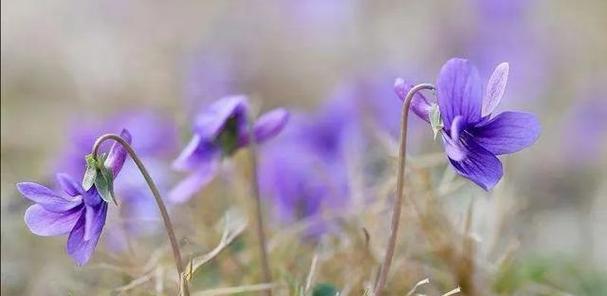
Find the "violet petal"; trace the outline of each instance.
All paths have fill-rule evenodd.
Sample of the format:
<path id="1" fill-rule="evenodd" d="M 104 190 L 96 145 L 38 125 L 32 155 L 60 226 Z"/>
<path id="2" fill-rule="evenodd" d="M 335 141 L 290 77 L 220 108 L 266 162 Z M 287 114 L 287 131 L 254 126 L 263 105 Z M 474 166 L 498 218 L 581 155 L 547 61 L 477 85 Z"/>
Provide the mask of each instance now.
<path id="1" fill-rule="evenodd" d="M 42 236 L 51 236 L 67 234 L 71 231 L 81 214 L 81 210 L 80 208 L 62 212 L 52 212 L 47 210 L 40 205 L 36 204 L 29 207 L 25 212 L 24 219 L 26 224 L 32 233 Z"/>
<path id="2" fill-rule="evenodd" d="M 521 150 L 533 144 L 538 139 L 541 129 L 540 124 L 536 116 L 530 113 L 522 112 L 503 112 L 498 115 L 486 123 L 485 123 L 470 130 L 476 142 L 485 149 L 496 155 L 513 153 Z"/>
<path id="3" fill-rule="evenodd" d="M 81 215 L 69 236 L 66 248 L 68 253 L 76 262 L 80 266 L 86 264 L 90 259 L 95 249 L 105 223 L 107 212 L 108 203 L 102 203 L 96 210 L 93 219 L 91 233 L 88 240 L 85 237 L 85 215 Z"/>
<path id="4" fill-rule="evenodd" d="M 168 200 L 173 203 L 183 203 L 191 199 L 193 195 L 199 191 L 213 179 L 217 171 L 220 159 L 214 158 L 209 163 L 194 170 L 191 175 L 186 178 L 176 185 L 171 191 L 168 196 Z"/>
<path id="5" fill-rule="evenodd" d="M 45 208 L 46 210 L 60 213 L 72 209 L 81 204 L 81 198 L 67 199 L 48 188 L 39 184 L 31 182 L 21 182 L 16 185 L 19 192 L 28 199 L 35 202 Z"/>
<path id="6" fill-rule="evenodd" d="M 453 120 L 451 124 L 450 131 L 450 135 L 453 140 L 459 140 L 460 134 L 463 130 L 465 126 L 464 125 L 463 117 L 461 116 L 456 116 Z"/>
<path id="7" fill-rule="evenodd" d="M 461 161 L 466 157 L 467 153 L 466 149 L 462 145 L 460 139 L 460 135 L 463 129 L 463 116 L 456 116 L 453 121 L 450 129 L 449 134 L 443 133 L 442 136 L 445 151 L 450 159 L 457 161 Z"/>
<path id="8" fill-rule="evenodd" d="M 104 164 L 112 173 L 112 177 L 116 179 L 116 177 L 120 171 L 126 160 L 127 155 L 127 151 L 123 145 L 117 142 L 115 142 L 112 146 L 106 159 Z M 132 140 L 131 134 L 128 130 L 124 129 L 121 132 L 120 137 L 124 139 L 127 143 L 131 144 Z"/>
<path id="9" fill-rule="evenodd" d="M 420 118 L 425 121 L 429 123 L 429 114 L 432 107 L 430 102 L 421 92 L 417 92 L 413 97 L 411 101 L 410 109 Z M 414 85 L 405 81 L 401 77 L 395 80 L 394 89 L 398 97 L 403 101 L 408 93 Z"/>
<path id="10" fill-rule="evenodd" d="M 437 91 L 438 103 L 443 121 L 445 126 L 451 126 L 452 121 L 457 115 L 461 115 L 465 123 L 474 123 L 480 120 L 481 116 L 482 100 L 482 84 L 477 69 L 465 59 L 454 58 L 449 60 L 441 69 L 437 81 Z"/>
<path id="11" fill-rule="evenodd" d="M 84 210 L 85 221 L 84 232 L 84 240 L 88 240 L 92 237 L 95 220 L 96 213 L 95 208 L 91 206 L 85 205 Z"/>
<path id="12" fill-rule="evenodd" d="M 261 143 L 277 135 L 286 125 L 289 119 L 289 112 L 282 108 L 278 108 L 267 112 L 257 119 L 253 127 L 253 131 L 255 135 L 255 139 L 257 143 Z M 249 144 L 250 140 L 249 133 L 247 132 L 242 134 L 239 140 L 239 146 L 245 146 Z"/>
<path id="13" fill-rule="evenodd" d="M 214 158 L 218 156 L 219 152 L 218 148 L 213 143 L 206 141 L 198 134 L 194 134 L 191 140 L 182 151 L 176 160 L 172 163 L 172 167 L 176 170 L 183 171 L 188 171 L 193 170 L 202 165 L 209 162 Z"/>
<path id="14" fill-rule="evenodd" d="M 482 104 L 482 117 L 484 117 L 491 114 L 498 105 L 504 93 L 508 78 L 509 68 L 509 63 L 500 63 L 495 69 L 488 82 Z"/>
<path id="15" fill-rule="evenodd" d="M 469 135 L 462 134 L 460 138 L 461 147 L 465 149 L 466 157 L 463 159 L 458 161 L 453 159 L 449 159 L 451 163 L 459 174 L 475 183 L 487 191 L 491 190 L 496 185 L 503 175 L 503 169 L 500 160 L 494 155 L 476 143 L 474 141 Z"/>
<path id="16" fill-rule="evenodd" d="M 258 118 L 253 127 L 255 135 L 255 140 L 260 143 L 265 141 L 275 136 L 284 128 L 288 121 L 289 117 L 289 112 L 282 108 L 278 108 L 270 111 L 264 114 Z"/>
<path id="17" fill-rule="evenodd" d="M 59 173 L 56 175 L 57 181 L 67 194 L 73 197 L 77 196 L 82 194 L 83 190 L 82 186 L 74 180 L 73 179 L 70 175 L 62 173 Z"/>
<path id="18" fill-rule="evenodd" d="M 92 186 L 88 191 L 83 193 L 82 198 L 85 204 L 89 206 L 97 206 L 99 203 L 104 202 L 102 198 L 97 190 L 95 186 Z"/>
<path id="19" fill-rule="evenodd" d="M 204 139 L 213 139 L 218 136 L 218 135 L 229 118 L 240 112 L 244 114 L 246 120 L 246 113 L 248 109 L 247 97 L 242 95 L 238 95 L 236 96 L 229 96 L 221 99 L 213 103 L 208 110 L 199 114 L 195 121 L 194 130 L 198 134 Z"/>

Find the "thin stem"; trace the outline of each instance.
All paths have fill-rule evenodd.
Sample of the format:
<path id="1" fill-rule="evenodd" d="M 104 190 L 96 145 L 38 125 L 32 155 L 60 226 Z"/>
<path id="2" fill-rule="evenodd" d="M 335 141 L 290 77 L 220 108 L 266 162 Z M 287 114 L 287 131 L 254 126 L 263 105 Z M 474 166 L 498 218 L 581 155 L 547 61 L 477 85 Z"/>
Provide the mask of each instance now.
<path id="1" fill-rule="evenodd" d="M 405 98 L 402 111 L 401 124 L 401 140 L 399 152 L 399 163 L 397 179 L 396 196 L 396 202 L 393 209 L 391 224 L 391 232 L 387 248 L 374 293 L 375 296 L 381 295 L 381 293 L 384 288 L 394 253 L 397 239 L 399 224 L 403 199 L 404 179 L 406 164 L 407 132 L 408 124 L 408 114 L 413 96 L 419 91 L 425 89 L 432 90 L 436 88 L 430 84 L 419 84 L 410 89 Z"/>
<path id="2" fill-rule="evenodd" d="M 262 202 L 261 203 L 260 191 L 258 182 L 257 163 L 257 149 L 255 136 L 251 121 L 249 121 L 249 131 L 250 141 L 249 145 L 250 151 L 249 151 L 252 170 L 251 172 L 252 176 L 252 187 L 256 205 L 255 213 L 257 222 L 256 225 L 256 229 L 258 240 L 264 283 L 269 284 L 272 282 L 272 277 L 267 252 L 267 247 L 266 238 L 263 221 Z M 265 291 L 265 295 L 272 296 L 271 288 Z"/>
<path id="3" fill-rule="evenodd" d="M 101 144 L 107 140 L 113 140 L 121 144 L 135 163 L 146 181 L 154 197 L 161 214 L 164 224 L 172 249 L 176 268 L 179 275 L 179 281 L 182 294 L 186 296 L 189 296 L 188 283 L 183 283 L 184 279 L 184 265 L 182 261 L 181 253 L 179 247 L 173 227 L 165 205 L 162 199 L 158 189 L 150 175 L 140 159 L 130 144 L 118 135 L 114 134 L 105 134 L 97 139 L 93 147 L 93 158 L 97 160 L 98 151 Z"/>

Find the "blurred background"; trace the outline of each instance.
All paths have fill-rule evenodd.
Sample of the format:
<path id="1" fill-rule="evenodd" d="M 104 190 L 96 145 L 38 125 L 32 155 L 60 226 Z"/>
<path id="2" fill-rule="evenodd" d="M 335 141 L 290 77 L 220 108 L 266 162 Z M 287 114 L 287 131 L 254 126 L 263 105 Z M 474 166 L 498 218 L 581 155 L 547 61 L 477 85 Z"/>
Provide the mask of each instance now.
<path id="1" fill-rule="evenodd" d="M 269 1 L 30 1 L 2 0 L 1 15 L 1 105 L 1 281 L 2 295 L 83 295 L 85 291 L 102 294 L 127 284 L 142 273 L 137 269 L 113 272 L 108 266 L 123 265 L 124 240 L 114 239 L 134 232 L 137 241 L 131 267 L 146 260 L 157 242 L 166 242 L 153 204 L 137 172 L 126 173 L 118 193 L 134 200 L 118 210 L 111 208 L 107 228 L 91 264 L 77 268 L 64 251 L 65 238 L 43 238 L 30 233 L 23 221 L 23 213 L 30 203 L 17 193 L 15 183 L 28 180 L 54 186 L 54 172 L 77 173 L 96 136 L 128 126 L 133 132 L 135 145 L 165 194 L 183 175 L 171 170 L 170 164 L 191 137 L 192 118 L 212 102 L 228 94 L 248 94 L 258 113 L 281 105 L 293 113 L 284 137 L 269 141 L 263 148 L 287 160 L 291 176 L 303 175 L 312 190 L 317 181 L 304 173 L 305 157 L 281 146 L 302 122 L 321 122 L 318 133 L 327 132 L 327 143 L 339 138 L 339 160 L 318 160 L 337 172 L 333 181 L 348 188 L 333 194 L 309 193 L 315 200 L 290 213 L 276 184 L 262 186 L 266 200 L 270 233 L 277 234 L 283 225 L 291 225 L 322 207 L 343 212 L 381 200 L 380 212 L 371 217 L 348 217 L 338 229 L 355 224 L 352 236 L 361 236 L 361 227 L 371 235 L 373 259 L 379 259 L 387 232 L 389 192 L 377 188 L 392 186 L 401 104 L 392 91 L 393 80 L 400 76 L 414 82 L 434 82 L 441 65 L 451 57 L 467 57 L 478 67 L 485 82 L 498 63 L 510 62 L 510 77 L 500 109 L 536 112 L 542 124 L 542 134 L 535 146 L 504 158 L 505 176 L 493 192 L 486 193 L 460 178 L 450 175 L 439 142 L 433 142 L 431 128 L 412 118 L 411 155 L 431 159 L 432 187 L 444 191 L 436 198 L 457 226 L 474 199 L 473 231 L 480 245 L 493 240 L 492 262 L 507 255 L 511 263 L 490 274 L 490 293 L 525 295 L 607 295 L 607 70 L 607 2 L 600 0 L 578 1 L 552 0 L 360 1 L 355 0 Z M 171 206 L 187 253 L 208 253 L 222 237 L 217 225 L 227 211 L 247 212 L 247 161 L 238 155 L 226 164 L 217 177 L 192 204 Z M 255 237 L 246 230 L 244 239 L 230 250 L 238 260 L 222 254 L 192 285 L 199 290 L 259 282 L 256 272 L 246 268 L 256 251 L 245 251 Z M 277 278 L 291 270 L 294 281 L 305 280 L 313 254 L 321 253 L 320 262 L 333 260 L 317 247 L 340 245 L 350 233 L 345 230 L 326 243 L 311 243 L 308 249 L 296 241 L 282 242 L 283 250 L 270 254 L 277 263 L 286 249 L 301 253 L 301 262 L 276 267 Z M 418 281 L 426 277 L 440 285 L 428 295 L 439 295 L 456 286 L 457 281 L 431 273 L 417 274 L 408 273 L 391 286 L 402 295 Z M 329 282 L 345 291 L 348 283 L 319 266 L 316 282 Z M 319 233 L 335 233 L 333 225 L 321 225 L 307 230 L 302 241 L 324 241 Z M 277 174 L 262 151 L 262 181 Z M 548 290 L 517 290 L 523 283 L 538 283 Z M 172 270 L 168 251 L 163 258 L 165 274 Z M 404 234 L 402 249 L 415 249 Z M 137 288 L 163 291 L 149 282 Z M 342 256 L 331 268 L 354 259 Z M 367 281 L 376 263 L 369 263 Z M 349 294 L 360 294 L 355 284 Z M 363 181 L 351 181 L 361 174 Z"/>

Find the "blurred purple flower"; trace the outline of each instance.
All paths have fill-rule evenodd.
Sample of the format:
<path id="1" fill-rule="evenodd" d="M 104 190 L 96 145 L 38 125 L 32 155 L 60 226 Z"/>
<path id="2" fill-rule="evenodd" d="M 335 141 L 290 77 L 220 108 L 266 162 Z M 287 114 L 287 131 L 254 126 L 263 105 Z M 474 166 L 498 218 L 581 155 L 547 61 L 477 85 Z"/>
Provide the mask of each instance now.
<path id="1" fill-rule="evenodd" d="M 508 77 L 508 63 L 498 65 L 489 80 L 483 98 L 483 86 L 476 68 L 466 60 L 454 58 L 450 60 L 442 67 L 437 80 L 438 109 L 440 113 L 442 137 L 445 150 L 450 162 L 459 174 L 469 179 L 484 189 L 489 190 L 493 188 L 501 178 L 503 174 L 502 164 L 496 155 L 510 154 L 526 148 L 536 141 L 540 132 L 540 125 L 534 114 L 519 112 L 504 112 L 493 116 L 493 112 L 502 98 Z M 433 105 L 421 94 L 414 97 L 411 105 L 412 111 L 426 121 L 431 122 Z M 399 97 L 403 100 L 411 86 L 400 79 L 395 83 L 395 89 Z"/>
<path id="2" fill-rule="evenodd" d="M 607 100 L 604 96 L 577 103 L 565 116 L 563 127 L 559 129 L 562 137 L 567 136 L 568 140 L 564 144 L 562 152 L 568 156 L 561 158 L 567 161 L 567 167 L 584 166 L 601 163 L 596 161 L 604 152 L 607 147 L 607 116 Z M 589 94 L 595 96 L 601 92 L 594 90 Z"/>
<path id="3" fill-rule="evenodd" d="M 75 181 L 69 174 L 57 174 L 57 180 L 64 193 L 58 193 L 42 185 L 31 182 L 18 183 L 17 188 L 24 197 L 36 203 L 27 209 L 24 216 L 25 222 L 32 233 L 42 236 L 52 236 L 69 234 L 67 245 L 67 253 L 80 265 L 86 264 L 92 256 L 104 226 L 107 213 L 107 204 L 102 198 L 94 185 L 86 192 L 80 183 Z M 110 150 L 104 166 L 111 170 L 114 178 L 118 175 L 126 159 L 127 154 L 120 144 L 115 143 Z M 124 130 L 120 136 L 130 143 L 131 137 L 128 131 Z"/>
<path id="4" fill-rule="evenodd" d="M 546 58 L 550 55 L 551 48 L 541 44 L 542 36 L 537 35 L 537 30 L 534 30 L 532 21 L 528 16 L 536 1 L 532 0 L 471 0 L 477 15 L 477 25 L 473 27 L 472 34 L 468 40 L 466 55 L 477 61 L 482 75 L 488 75 L 494 65 L 504 60 L 508 60 L 515 72 L 510 78 L 510 83 L 514 92 L 509 97 L 507 107 L 529 104 L 529 99 L 537 98 L 546 80 L 546 73 L 550 73 L 550 64 Z M 518 90 L 524 90 L 524 93 L 519 93 Z"/>
<path id="5" fill-rule="evenodd" d="M 177 146 L 177 129 L 174 123 L 152 112 L 125 112 L 100 122 L 78 121 L 70 135 L 70 143 L 57 164 L 56 172 L 66 172 L 73 176 L 82 176 L 86 167 L 86 163 L 83 155 L 89 154 L 97 137 L 105 133 L 111 133 L 123 127 L 127 128 L 136 140 L 132 145 L 134 149 L 142 159 L 156 182 L 161 191 L 168 191 L 171 179 L 170 173 L 163 160 L 172 156 Z M 157 228 L 157 224 L 148 221 L 158 219 L 158 214 L 154 200 L 145 181 L 132 161 L 126 160 L 120 178 L 114 182 L 114 190 L 119 201 L 118 214 L 122 219 L 115 219 L 116 224 L 108 225 L 105 243 L 117 251 L 126 249 L 126 235 L 139 235 L 150 233 Z M 100 152 L 107 151 L 109 143 L 102 145 Z"/>
<path id="6" fill-rule="evenodd" d="M 284 224 L 306 218 L 319 217 L 323 209 L 343 209 L 349 198 L 349 186 L 346 159 L 352 148 L 359 146 L 360 140 L 359 129 L 355 106 L 352 101 L 346 101 L 344 97 L 337 96 L 328 103 L 317 113 L 310 115 L 299 114 L 295 116 L 289 125 L 272 146 L 264 147 L 260 164 L 260 187 L 265 196 L 271 199 L 276 211 L 276 215 Z M 325 232 L 330 225 L 325 223 L 320 218 L 307 229 L 306 236 L 315 237 Z"/>
<path id="7" fill-rule="evenodd" d="M 300 119 L 299 128 L 294 128 L 292 132 L 297 133 L 296 138 L 300 144 L 306 146 L 321 157 L 328 160 L 335 160 L 343 157 L 346 149 L 353 148 L 354 143 L 347 143 L 347 139 L 356 142 L 360 141 L 359 111 L 351 96 L 338 90 L 316 113 L 304 117 Z"/>
<path id="8" fill-rule="evenodd" d="M 345 169 L 342 164 L 332 163 L 323 159 L 317 154 L 303 146 L 296 141 L 287 141 L 264 149 L 262 160 L 260 164 L 260 186 L 264 196 L 271 200 L 277 217 L 281 223 L 288 223 L 311 217 L 319 217 L 323 209 L 336 209 L 347 200 L 347 178 Z M 326 231 L 326 226 L 320 219 L 310 225 L 306 232 L 306 236 L 316 236 Z"/>
<path id="9" fill-rule="evenodd" d="M 229 157 L 240 148 L 247 146 L 250 140 L 248 129 L 249 106 L 247 97 L 239 95 L 226 97 L 214 103 L 205 111 L 199 114 L 194 123 L 194 134 L 191 140 L 172 165 L 176 170 L 192 172 L 189 176 L 178 184 L 169 194 L 169 200 L 176 203 L 181 203 L 187 201 L 198 191 L 212 180 L 223 157 Z M 256 120 L 253 126 L 255 141 L 261 143 L 273 137 L 279 133 L 288 121 L 288 111 L 279 108 L 266 113 Z"/>
<path id="10" fill-rule="evenodd" d="M 387 147 L 389 149 L 397 149 L 396 142 L 400 135 L 401 121 L 401 113 L 393 111 L 402 109 L 402 104 L 398 100 L 394 100 L 393 85 L 392 79 L 396 76 L 397 71 L 391 71 L 389 66 L 378 71 L 375 71 L 371 74 L 365 73 L 348 80 L 340 85 L 334 95 L 334 97 L 342 97 L 343 102 L 339 108 L 353 109 L 350 111 L 352 119 L 357 116 L 357 121 L 361 126 L 357 127 L 361 133 L 366 132 L 365 136 L 369 140 L 379 140 L 384 144 L 394 144 Z M 409 123 L 409 136 L 411 145 L 409 151 L 419 151 L 423 145 L 422 131 L 423 121 L 419 120 L 414 120 Z M 351 119 L 351 123 L 356 122 Z"/>

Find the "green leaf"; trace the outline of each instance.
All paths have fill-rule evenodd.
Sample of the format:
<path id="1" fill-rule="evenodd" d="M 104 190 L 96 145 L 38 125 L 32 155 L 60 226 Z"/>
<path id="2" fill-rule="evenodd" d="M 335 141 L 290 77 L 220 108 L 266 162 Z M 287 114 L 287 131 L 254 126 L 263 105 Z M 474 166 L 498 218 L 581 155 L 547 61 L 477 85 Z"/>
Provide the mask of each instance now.
<path id="1" fill-rule="evenodd" d="M 333 284 L 329 283 L 320 283 L 315 285 L 312 292 L 312 296 L 333 296 L 338 295 L 339 291 Z"/>
<path id="2" fill-rule="evenodd" d="M 435 140 L 437 136 L 442 129 L 443 129 L 444 125 L 442 121 L 441 115 L 438 104 L 432 104 L 431 109 L 429 113 L 429 117 L 430 123 L 434 134 L 434 138 Z"/>
<path id="3" fill-rule="evenodd" d="M 85 173 L 82 182 L 82 186 L 85 191 L 89 190 L 94 184 L 97 177 L 97 168 L 96 161 L 93 156 L 94 155 L 90 154 L 86 156 L 86 163 L 87 165 Z"/>

